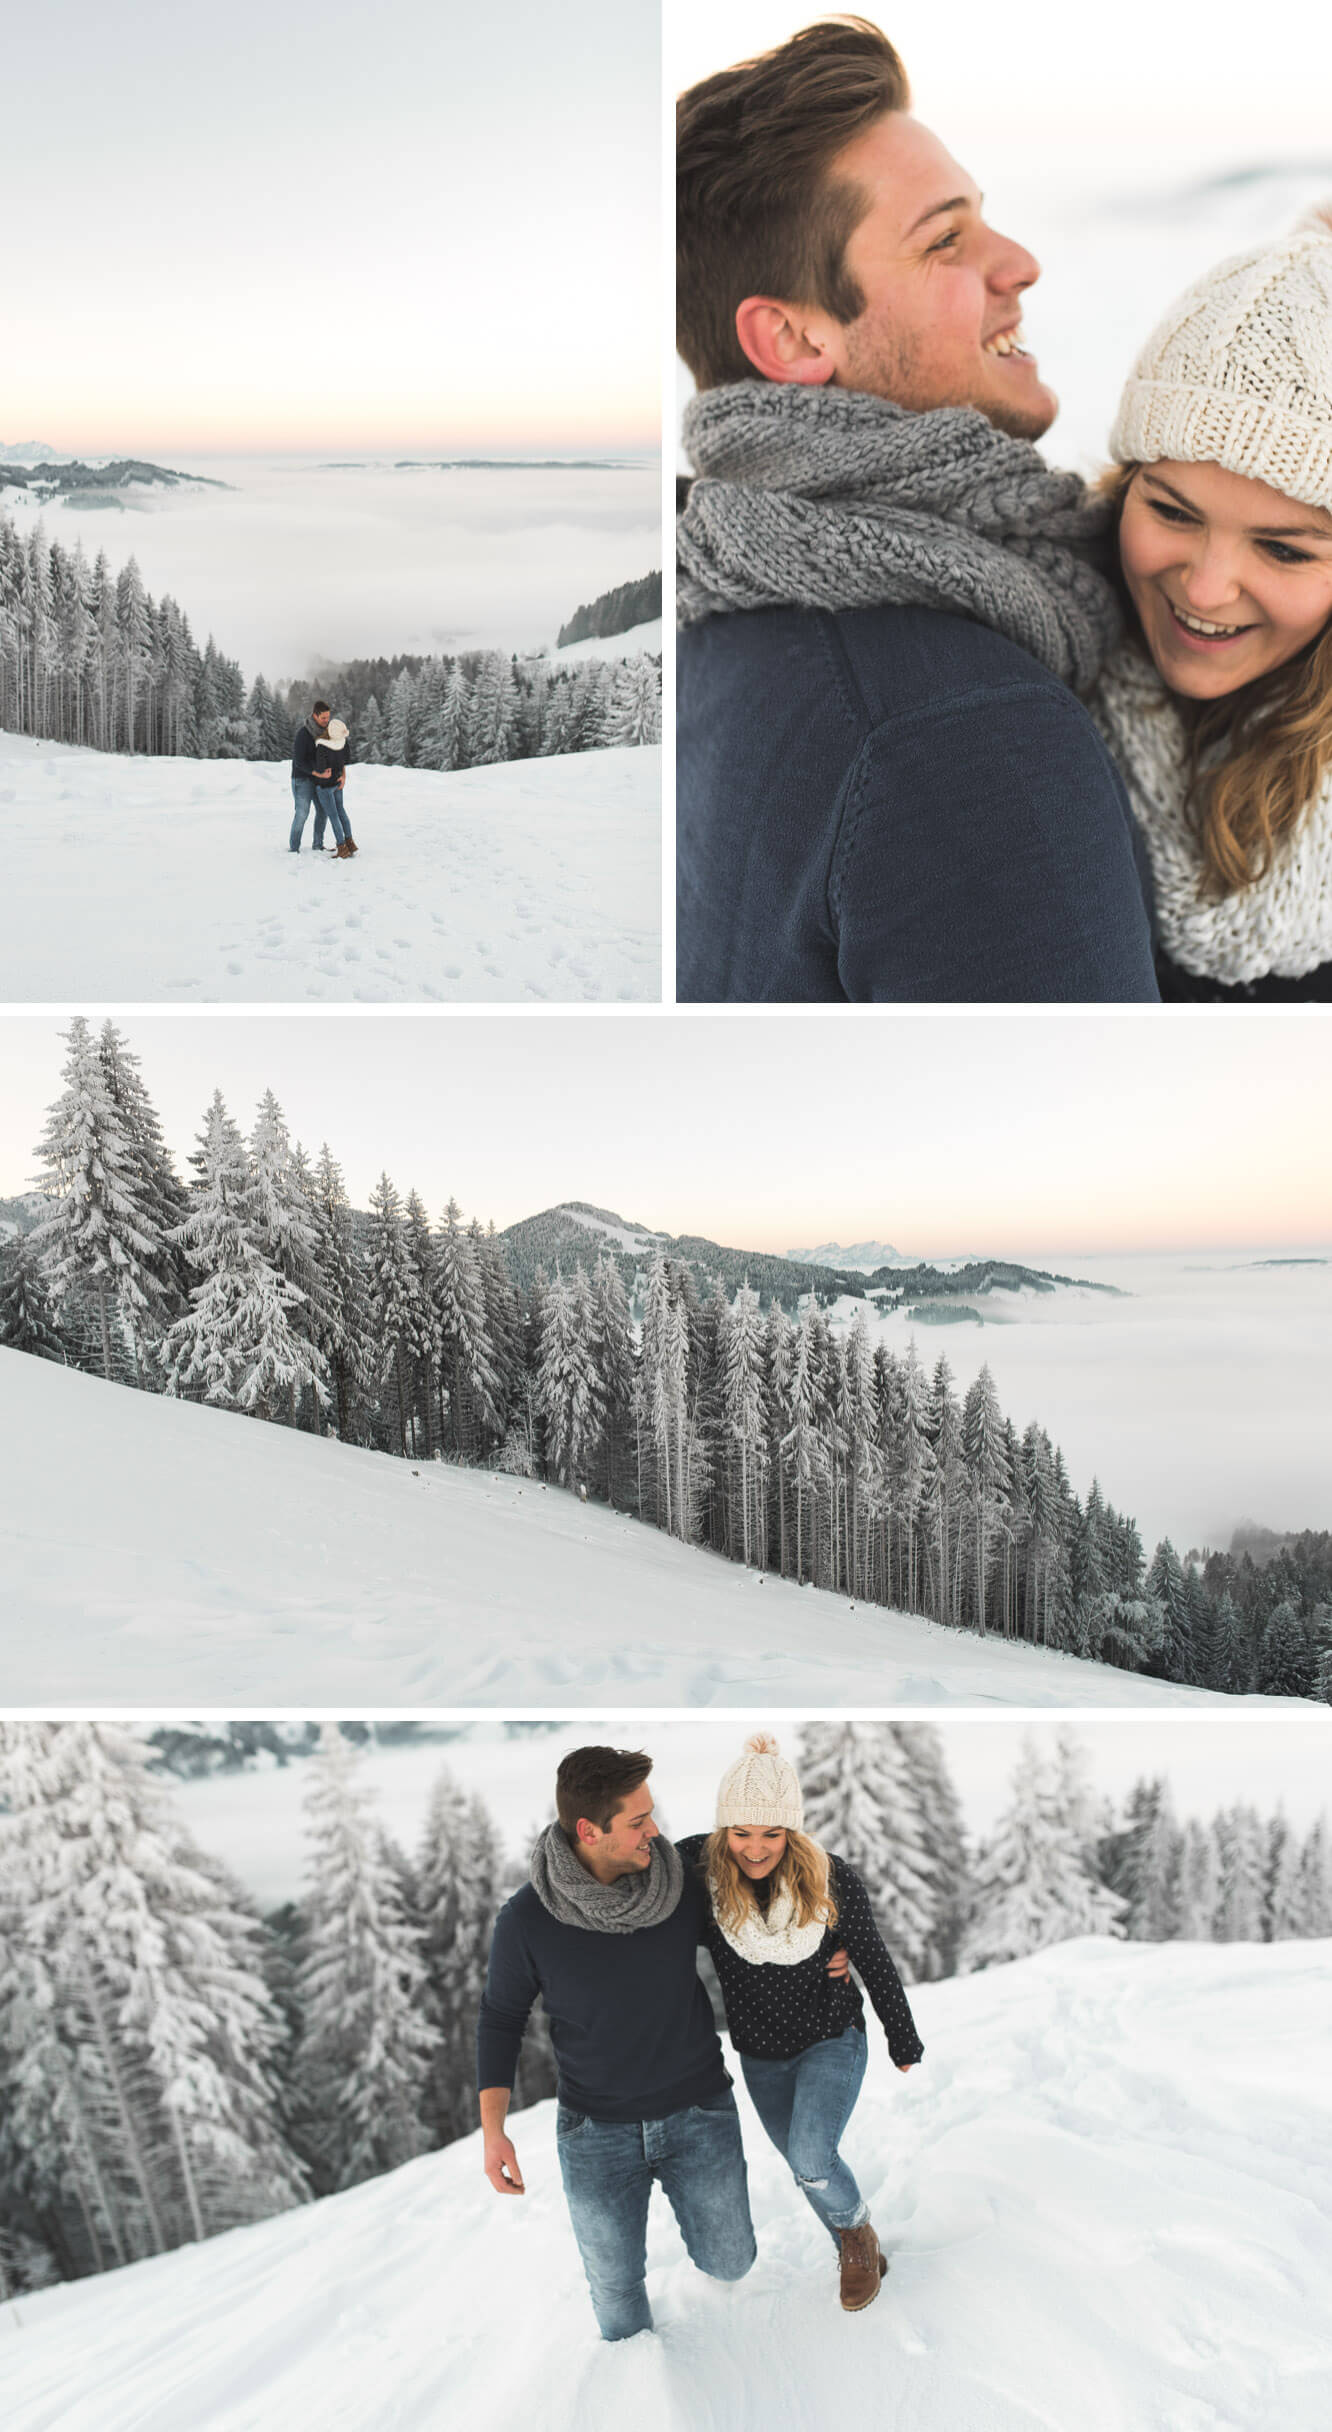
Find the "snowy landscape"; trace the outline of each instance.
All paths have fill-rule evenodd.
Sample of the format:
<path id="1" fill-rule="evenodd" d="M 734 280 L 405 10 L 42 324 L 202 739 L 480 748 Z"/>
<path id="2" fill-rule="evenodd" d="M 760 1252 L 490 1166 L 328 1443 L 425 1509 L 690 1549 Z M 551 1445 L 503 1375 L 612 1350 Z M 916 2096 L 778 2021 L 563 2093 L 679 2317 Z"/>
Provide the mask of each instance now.
<path id="1" fill-rule="evenodd" d="M 293 799 L 287 766 L 276 762 L 129 757 L 0 733 L 0 828 L 9 876 L 3 954 L 7 992 L 16 1001 L 367 1003 L 655 1001 L 660 995 L 660 748 L 618 748 L 455 771 L 356 766 L 347 780 L 347 809 L 360 850 L 353 864 L 288 852 Z"/>
<path id="2" fill-rule="evenodd" d="M 343 2432 L 435 2432 L 443 2419 L 578 2432 L 591 2421 L 630 2415 L 643 2432 L 766 2432 L 777 2421 L 805 2432 L 892 2415 L 918 2432 L 1124 2432 L 1127 2425 L 1322 2432 L 1332 2405 L 1332 2347 L 1324 2295 L 1332 2259 L 1332 2132 L 1324 2051 L 1332 1944 L 1140 1948 L 1088 1941 L 912 1993 L 927 2060 L 903 2081 L 878 2045 L 847 2142 L 892 2264 L 881 2301 L 863 2323 L 840 2317 L 826 2245 L 738 2087 L 760 2257 L 748 2280 L 726 2289 L 693 2272 L 659 2196 L 649 2225 L 648 2286 L 660 2330 L 617 2349 L 598 2346 L 560 2189 L 551 2101 L 513 2121 L 529 2193 L 498 2200 L 482 2178 L 477 2136 L 346 2193 L 98 2279 L 24 2295 L 0 2314 L 7 2425 L 20 2432 L 273 2432 L 314 2412 Z"/>
<path id="3" fill-rule="evenodd" d="M 1237 1701 L 1049 1650 L 966 1633 L 724 1562 L 611 1509 L 502 1472 L 416 1463 L 112 1385 L 0 1349 L 0 1463 L 7 1485 L 0 1531 L 5 1611 L 0 1657 L 6 1703 L 40 1709 L 71 1700 L 126 1709 L 222 1707 L 241 1695 L 252 1710 L 308 1703 L 313 1682 L 328 1706 L 517 1708 L 592 1701 L 632 1706 L 989 1705 L 1231 1708 Z M 1298 1703 L 1254 1696 L 1243 1703 L 1265 1710 Z M 80 1478 L 77 1516 L 69 1511 L 69 1477 Z"/>
<path id="4" fill-rule="evenodd" d="M 571 1201 L 495 1230 L 448 1201 L 440 1222 L 382 1168 L 366 1209 L 354 1209 L 331 1146 L 311 1159 L 268 1088 L 248 1136 L 215 1090 L 182 1182 L 134 1052 L 113 1023 L 74 1017 L 30 1192 L 5 1203 L 0 1273 L 0 1409 L 19 1495 L 7 1553 L 14 1616 L 65 1624 L 40 1636 L 21 1626 L 14 1661 L 37 1700 L 76 1653 L 87 1689 L 117 1702 L 226 1699 L 243 1637 L 256 1699 L 296 1699 L 313 1646 L 326 1693 L 360 1700 L 523 1705 L 560 1694 L 701 1702 L 844 1696 L 848 1702 L 1127 1700 L 1172 1694 L 1332 1699 L 1332 1545 L 1315 1457 L 1325 1439 L 1329 1268 L 1323 1256 L 1166 1262 L 1145 1293 L 998 1260 L 851 1274 L 626 1223 L 611 1210 Z M 1062 1373 L 1065 1413 L 1109 1401 L 1171 1485 L 1157 1448 L 1178 1430 L 1200 1470 L 1227 1444 L 1231 1495 L 1282 1492 L 1285 1511 L 1235 1507 L 1221 1540 L 1189 1546 L 1166 1521 L 1154 1543 L 1118 1499 L 1114 1429 L 1083 1438 L 1076 1470 L 1046 1422 L 1044 1384 Z M 972 1356 L 963 1387 L 945 1351 L 921 1358 L 929 1334 L 1024 1345 L 1023 1403 L 1005 1405 L 1015 1371 Z M 1247 1402 L 1266 1428 L 1273 1380 L 1287 1433 L 1264 1453 L 1231 1414 Z M 56 1528 L 74 1439 L 86 1481 L 76 1530 Z M 214 1521 L 222 1475 L 243 1528 Z"/>

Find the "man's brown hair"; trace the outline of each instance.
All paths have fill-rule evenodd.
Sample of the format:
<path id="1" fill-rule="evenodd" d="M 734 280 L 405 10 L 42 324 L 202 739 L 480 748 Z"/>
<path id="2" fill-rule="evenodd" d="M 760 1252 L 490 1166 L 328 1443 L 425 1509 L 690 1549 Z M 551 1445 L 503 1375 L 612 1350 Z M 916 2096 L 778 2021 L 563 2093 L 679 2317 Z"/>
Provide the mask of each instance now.
<path id="1" fill-rule="evenodd" d="M 845 268 L 845 246 L 870 204 L 862 187 L 827 175 L 830 162 L 855 138 L 887 113 L 908 109 L 911 95 L 902 62 L 879 28 L 859 17 L 839 17 L 810 25 L 783 45 L 700 82 L 680 97 L 677 109 L 677 344 L 700 389 L 759 375 L 739 344 L 734 319 L 741 301 L 756 294 L 824 309 L 844 324 L 858 318 L 866 299 Z"/>
<path id="2" fill-rule="evenodd" d="M 571 1841 L 575 1840 L 578 1821 L 583 1818 L 595 1824 L 599 1832 L 608 1830 L 622 1800 L 646 1780 L 652 1769 L 652 1758 L 641 1751 L 627 1751 L 604 1746 L 588 1746 L 569 1753 L 561 1760 L 556 1777 L 556 1810 L 560 1826 Z"/>

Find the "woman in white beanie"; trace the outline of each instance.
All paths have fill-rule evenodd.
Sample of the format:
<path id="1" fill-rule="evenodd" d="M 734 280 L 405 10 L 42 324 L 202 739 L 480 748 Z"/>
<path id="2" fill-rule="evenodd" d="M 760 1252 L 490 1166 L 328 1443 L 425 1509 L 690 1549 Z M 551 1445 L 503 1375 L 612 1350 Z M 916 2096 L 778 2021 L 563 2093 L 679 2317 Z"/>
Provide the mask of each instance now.
<path id="1" fill-rule="evenodd" d="M 349 727 L 339 717 L 329 719 L 320 756 L 322 770 L 316 773 L 316 818 L 313 842 L 316 849 L 321 849 L 325 818 L 331 823 L 335 836 L 337 858 L 351 858 L 357 852 L 345 806 L 345 772 L 350 759 Z"/>
<path id="2" fill-rule="evenodd" d="M 1146 344 L 1124 392 L 1110 441 L 1116 463 L 1103 485 L 1117 508 L 1120 561 L 1134 628 L 1105 668 L 1091 703 L 1120 765 L 1153 865 L 1162 999 L 1332 998 L 1332 204 L 1281 241 L 1223 261 L 1176 301 Z"/>
<path id="3" fill-rule="evenodd" d="M 845 1961 L 858 1969 L 885 2029 L 892 2060 L 905 2073 L 923 2054 L 900 1978 L 875 1924 L 864 1884 L 852 1868 L 806 1836 L 799 1779 L 771 1736 L 757 1734 L 721 1780 L 714 1832 L 677 1843 L 683 1861 L 702 1870 L 708 1896 L 707 1945 L 721 1985 L 729 2032 L 760 2121 L 839 2251 L 841 2304 L 859 2311 L 876 2297 L 886 2265 L 856 2181 L 838 2149 L 865 2073 L 868 2050 L 863 1999 Z"/>

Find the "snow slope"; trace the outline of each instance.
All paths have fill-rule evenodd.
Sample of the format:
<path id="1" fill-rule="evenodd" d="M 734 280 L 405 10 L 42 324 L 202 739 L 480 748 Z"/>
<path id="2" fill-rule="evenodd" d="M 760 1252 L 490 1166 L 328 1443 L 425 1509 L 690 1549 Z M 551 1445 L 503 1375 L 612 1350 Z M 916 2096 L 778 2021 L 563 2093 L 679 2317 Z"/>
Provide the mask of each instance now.
<path id="1" fill-rule="evenodd" d="M 831 2251 L 739 2091 L 760 2257 L 748 2279 L 728 2289 L 694 2273 L 659 2195 L 649 2220 L 648 2285 L 658 2332 L 612 2348 L 598 2343 L 560 2193 L 552 2103 L 517 2116 L 513 2130 L 529 2193 L 498 2199 L 482 2178 L 476 2136 L 341 2196 L 194 2248 L 23 2300 L 0 2317 L 6 2432 L 277 2432 L 316 2421 L 330 2432 L 437 2432 L 441 2425 L 568 2432 L 622 2421 L 646 2432 L 824 2432 L 891 2423 L 918 2432 L 1316 2432 L 1332 2419 L 1332 2093 L 1325 2064 L 1332 1944 L 1123 1946 L 1083 1940 L 1014 1965 L 912 1993 L 927 2059 L 905 2080 L 892 2071 L 876 2027 L 866 2087 L 845 2141 L 892 2263 L 880 2300 L 862 2317 L 839 2312 Z"/>
<path id="2" fill-rule="evenodd" d="M 244 1709 L 389 1706 L 727 1705 L 823 1709 L 833 1705 L 1205 1706 L 1233 1712 L 1237 1703 L 1017 1644 L 975 1637 L 745 1570 L 606 1509 L 507 1475 L 407 1462 L 105 1383 L 11 1351 L 0 1351 L 0 1702 L 41 1708 L 55 1704 Z"/>
<path id="3" fill-rule="evenodd" d="M 0 948 L 7 997 L 22 1002 L 104 1001 L 361 1003 L 651 1000 L 660 997 L 660 750 L 625 748 L 448 773 L 359 766 L 348 776 L 348 810 L 360 850 L 353 864 L 309 853 L 289 854 L 292 796 L 286 764 L 129 758 L 0 734 L 0 839 L 7 871 Z"/>
<path id="4" fill-rule="evenodd" d="M 658 617 L 611 636 L 587 638 L 558 647 L 552 655 L 560 663 L 588 658 L 597 658 L 615 661 L 632 657 L 641 653 L 660 657 L 663 646 L 663 619 Z"/>

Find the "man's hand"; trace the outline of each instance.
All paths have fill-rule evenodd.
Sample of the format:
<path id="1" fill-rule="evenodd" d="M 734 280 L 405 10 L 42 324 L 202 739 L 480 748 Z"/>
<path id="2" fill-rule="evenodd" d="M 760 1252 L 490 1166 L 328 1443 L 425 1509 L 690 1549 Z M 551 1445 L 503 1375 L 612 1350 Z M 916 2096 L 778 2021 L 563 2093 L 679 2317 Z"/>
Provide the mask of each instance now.
<path id="1" fill-rule="evenodd" d="M 839 1948 L 831 1956 L 827 1964 L 827 1974 L 836 1981 L 844 1980 L 849 1976 L 850 1970 L 849 1956 L 845 1948 Z"/>
<path id="2" fill-rule="evenodd" d="M 323 770 L 313 770 L 312 773 L 317 782 L 323 782 L 331 778 L 332 774 L 331 766 Z"/>
<path id="3" fill-rule="evenodd" d="M 524 2193 L 525 2187 L 513 2144 L 503 2131 L 486 2136 L 484 2144 L 484 2171 L 493 2188 L 501 2194 Z"/>

